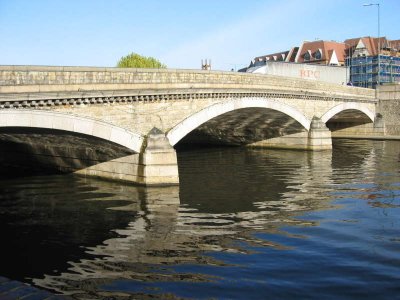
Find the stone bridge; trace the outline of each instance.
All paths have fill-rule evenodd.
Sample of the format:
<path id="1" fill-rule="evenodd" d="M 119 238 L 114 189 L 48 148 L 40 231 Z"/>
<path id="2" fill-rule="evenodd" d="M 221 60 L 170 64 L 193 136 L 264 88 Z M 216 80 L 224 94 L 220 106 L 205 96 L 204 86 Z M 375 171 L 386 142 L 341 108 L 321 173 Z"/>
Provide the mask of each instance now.
<path id="1" fill-rule="evenodd" d="M 185 144 L 243 145 L 313 150 L 329 150 L 332 146 L 331 137 L 352 130 L 363 135 L 380 133 L 376 115 L 377 101 L 374 90 L 275 76 L 242 73 L 188 70 L 166 70 L 72 67 L 0 66 L 0 144 L 4 165 L 16 161 L 28 170 L 39 166 L 64 172 L 71 172 L 144 184 L 175 184 L 179 182 L 178 169 L 175 148 Z"/>

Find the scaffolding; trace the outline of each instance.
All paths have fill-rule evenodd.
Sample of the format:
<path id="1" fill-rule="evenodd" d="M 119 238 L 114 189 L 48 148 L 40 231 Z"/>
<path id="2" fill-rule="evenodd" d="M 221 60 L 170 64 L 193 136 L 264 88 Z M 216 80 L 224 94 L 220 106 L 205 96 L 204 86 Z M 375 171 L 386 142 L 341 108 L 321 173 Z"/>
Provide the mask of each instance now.
<path id="1" fill-rule="evenodd" d="M 376 88 L 378 80 L 378 56 L 363 56 L 351 57 L 346 58 L 346 65 L 350 71 L 350 81 L 352 85 L 360 87 L 371 88 Z M 380 61 L 379 80 L 380 84 L 400 82 L 400 56 L 382 55 L 381 53 L 380 57 Z"/>

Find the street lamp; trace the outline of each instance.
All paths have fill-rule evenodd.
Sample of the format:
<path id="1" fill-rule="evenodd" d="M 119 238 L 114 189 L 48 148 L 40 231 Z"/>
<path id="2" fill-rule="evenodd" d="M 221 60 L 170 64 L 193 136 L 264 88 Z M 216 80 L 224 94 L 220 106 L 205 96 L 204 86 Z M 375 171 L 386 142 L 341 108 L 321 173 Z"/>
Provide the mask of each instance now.
<path id="1" fill-rule="evenodd" d="M 380 44 L 380 4 L 378 3 L 370 3 L 368 4 L 363 4 L 363 6 L 377 6 L 378 12 L 378 67 L 377 82 L 378 87 L 380 84 L 380 49 L 381 51 Z"/>

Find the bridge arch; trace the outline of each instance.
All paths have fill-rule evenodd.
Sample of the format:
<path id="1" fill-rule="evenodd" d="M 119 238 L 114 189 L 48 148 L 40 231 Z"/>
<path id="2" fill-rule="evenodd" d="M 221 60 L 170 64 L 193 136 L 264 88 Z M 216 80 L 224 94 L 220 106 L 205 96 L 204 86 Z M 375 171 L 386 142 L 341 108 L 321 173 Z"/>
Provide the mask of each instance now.
<path id="1" fill-rule="evenodd" d="M 25 110 L 7 110 L 5 111 L 0 111 L 0 127 L 24 127 L 50 129 L 60 130 L 88 135 L 103 139 L 125 147 L 139 153 L 143 143 L 143 137 L 140 135 L 108 123 L 89 118 L 81 117 L 74 115 L 51 111 Z"/>
<path id="2" fill-rule="evenodd" d="M 326 112 L 321 118 L 322 122 L 326 123 L 336 115 L 340 114 L 342 112 L 351 110 L 361 112 L 371 120 L 371 122 L 375 122 L 374 121 L 375 114 L 370 110 L 366 107 L 359 103 L 349 102 L 347 103 L 343 103 L 336 106 L 335 106 Z"/>
<path id="3" fill-rule="evenodd" d="M 207 107 L 183 120 L 168 132 L 167 136 L 172 146 L 176 144 L 189 133 L 201 125 L 214 118 L 229 112 L 245 108 L 266 108 L 280 112 L 292 118 L 303 126 L 307 130 L 309 130 L 311 122 L 305 115 L 295 108 L 286 104 L 271 99 L 259 98 L 240 98 L 220 103 L 217 103 Z"/>

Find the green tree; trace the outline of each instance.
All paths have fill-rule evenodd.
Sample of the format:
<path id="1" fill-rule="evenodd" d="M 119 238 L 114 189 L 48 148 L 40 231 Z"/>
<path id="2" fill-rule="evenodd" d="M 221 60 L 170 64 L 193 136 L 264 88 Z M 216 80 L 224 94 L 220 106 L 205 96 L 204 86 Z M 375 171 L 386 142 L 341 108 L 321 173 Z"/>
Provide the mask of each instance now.
<path id="1" fill-rule="evenodd" d="M 148 57 L 142 56 L 136 53 L 131 53 L 126 56 L 121 57 L 117 64 L 117 67 L 124 68 L 166 68 L 167 66 L 156 59 L 152 57 Z"/>

